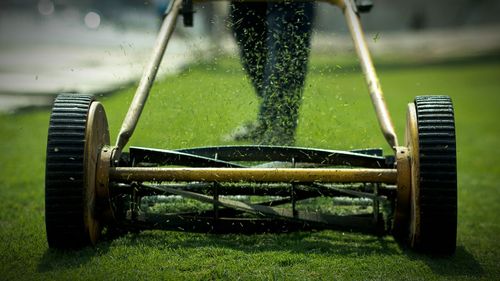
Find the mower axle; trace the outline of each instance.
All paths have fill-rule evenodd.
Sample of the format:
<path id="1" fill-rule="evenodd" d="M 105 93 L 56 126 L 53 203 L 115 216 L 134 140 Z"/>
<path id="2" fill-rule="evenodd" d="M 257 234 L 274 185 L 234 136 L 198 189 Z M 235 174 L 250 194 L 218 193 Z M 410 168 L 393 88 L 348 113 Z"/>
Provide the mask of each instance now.
<path id="1" fill-rule="evenodd" d="M 110 169 L 110 180 L 123 182 L 140 181 L 182 181 L 223 182 L 238 182 L 242 181 L 257 182 L 325 182 L 348 183 L 355 182 L 396 184 L 397 180 L 397 169 L 331 169 L 283 168 L 276 169 L 268 168 L 160 168 L 114 167 Z"/>

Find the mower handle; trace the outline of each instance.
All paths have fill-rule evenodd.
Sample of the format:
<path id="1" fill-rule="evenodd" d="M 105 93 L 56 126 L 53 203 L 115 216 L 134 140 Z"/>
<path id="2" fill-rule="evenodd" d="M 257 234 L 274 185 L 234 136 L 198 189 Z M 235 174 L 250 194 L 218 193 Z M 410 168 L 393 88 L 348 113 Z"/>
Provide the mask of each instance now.
<path id="1" fill-rule="evenodd" d="M 121 153 L 134 131 L 145 104 L 154 81 L 168 43 L 171 37 L 176 24 L 177 18 L 186 0 L 173 0 L 162 23 L 152 55 L 148 64 L 143 74 L 133 99 L 123 123 L 116 142 L 116 149 L 112 160 L 117 161 L 120 157 Z M 338 6 L 343 12 L 354 43 L 357 55 L 358 55 L 365 79 L 381 130 L 387 142 L 394 151 L 398 145 L 397 137 L 384 99 L 382 90 L 370 55 L 358 15 L 358 9 L 355 0 L 317 0 Z M 213 1 L 215 0 L 195 0 L 196 2 Z M 240 0 L 254 2 L 263 0 Z"/>

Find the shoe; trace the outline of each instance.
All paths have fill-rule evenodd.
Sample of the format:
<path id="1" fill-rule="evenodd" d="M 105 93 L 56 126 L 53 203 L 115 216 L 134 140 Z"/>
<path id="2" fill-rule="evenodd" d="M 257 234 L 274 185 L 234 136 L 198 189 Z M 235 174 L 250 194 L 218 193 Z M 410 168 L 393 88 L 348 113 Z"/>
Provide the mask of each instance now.
<path id="1" fill-rule="evenodd" d="M 225 136 L 224 136 L 223 140 L 226 141 L 255 141 L 259 139 L 261 135 L 263 130 L 262 131 L 261 127 L 258 122 L 254 121 L 252 122 L 247 122 L 241 125 L 236 128 L 229 134 Z"/>
<path id="2" fill-rule="evenodd" d="M 250 141 L 257 145 L 287 146 L 293 146 L 295 142 L 294 137 L 294 131 L 288 128 L 282 128 L 278 126 L 273 129 L 268 128 L 267 131 L 259 122 L 256 121 L 252 122 L 247 122 L 235 128 L 231 134 L 224 136 L 223 141 L 229 142 L 232 141 Z"/>
<path id="3" fill-rule="evenodd" d="M 265 133 L 258 139 L 257 144 L 261 145 L 282 146 L 293 146 L 295 142 L 293 134 L 278 133 L 276 132 L 269 131 Z"/>

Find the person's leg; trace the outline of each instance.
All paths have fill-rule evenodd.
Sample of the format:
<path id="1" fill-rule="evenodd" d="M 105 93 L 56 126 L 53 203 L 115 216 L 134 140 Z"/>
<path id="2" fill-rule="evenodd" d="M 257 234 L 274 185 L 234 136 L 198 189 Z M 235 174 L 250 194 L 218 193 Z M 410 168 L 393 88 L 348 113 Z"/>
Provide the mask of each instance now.
<path id="1" fill-rule="evenodd" d="M 261 144 L 290 145 L 294 143 L 295 130 L 297 126 L 298 116 L 307 69 L 307 65 L 310 47 L 310 42 L 314 10 L 314 4 L 310 2 L 290 3 L 269 3 L 267 20 L 268 24 L 267 46 L 268 55 L 264 75 L 263 100 L 261 105 L 259 119 L 266 129 L 260 141 Z"/>
<path id="2" fill-rule="evenodd" d="M 240 55 L 243 66 L 249 77 L 255 89 L 258 96 L 262 98 L 262 88 L 264 76 L 264 68 L 266 63 L 267 51 L 266 39 L 267 33 L 267 24 L 266 19 L 267 7 L 267 3 L 263 2 L 232 2 L 230 5 L 230 24 L 240 51 Z"/>
<path id="3" fill-rule="evenodd" d="M 241 61 L 244 68 L 252 84 L 259 99 L 262 98 L 263 91 L 264 71 L 268 52 L 266 43 L 267 29 L 266 14 L 267 16 L 267 3 L 263 2 L 235 2 L 230 3 L 229 23 L 233 32 L 236 42 L 239 48 Z M 260 138 L 264 130 L 262 125 L 257 121 L 247 121 L 233 130 L 230 134 L 224 137 L 224 141 L 255 141 Z"/>

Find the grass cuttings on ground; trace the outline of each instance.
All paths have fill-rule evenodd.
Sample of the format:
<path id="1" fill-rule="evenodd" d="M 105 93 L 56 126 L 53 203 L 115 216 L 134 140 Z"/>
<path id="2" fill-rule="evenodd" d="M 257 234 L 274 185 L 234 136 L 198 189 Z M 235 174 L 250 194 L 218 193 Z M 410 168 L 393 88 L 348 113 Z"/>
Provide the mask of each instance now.
<path id="1" fill-rule="evenodd" d="M 500 164 L 500 130 L 497 123 L 500 118 L 500 58 L 417 66 L 393 64 L 379 67 L 379 73 L 389 107 L 400 138 L 404 133 L 406 105 L 418 94 L 448 94 L 455 102 L 458 149 L 459 206 L 458 245 L 456 255 L 448 258 L 434 258 L 416 254 L 396 244 L 391 236 L 380 238 L 372 236 L 331 231 L 252 235 L 213 235 L 160 231 L 149 231 L 100 242 L 96 247 L 70 252 L 48 251 L 44 228 L 44 162 L 49 109 L 0 116 L 0 279 L 63 279 L 67 280 L 192 279 L 266 280 L 271 279 L 380 280 L 459 280 L 474 279 L 491 280 L 500 278 L 500 248 L 497 243 L 500 230 Z M 212 63 L 193 66 L 178 76 L 168 78 L 155 85 L 131 144 L 159 148 L 173 148 L 223 144 L 222 137 L 243 121 L 255 119 L 258 103 L 237 59 L 219 59 Z M 361 73 L 354 69 L 337 65 L 334 57 L 313 57 L 305 90 L 296 145 L 335 149 L 349 149 L 369 147 L 382 147 L 390 153 L 378 128 Z M 107 110 L 113 141 L 135 89 L 128 89 L 109 96 L 100 97 Z"/>

